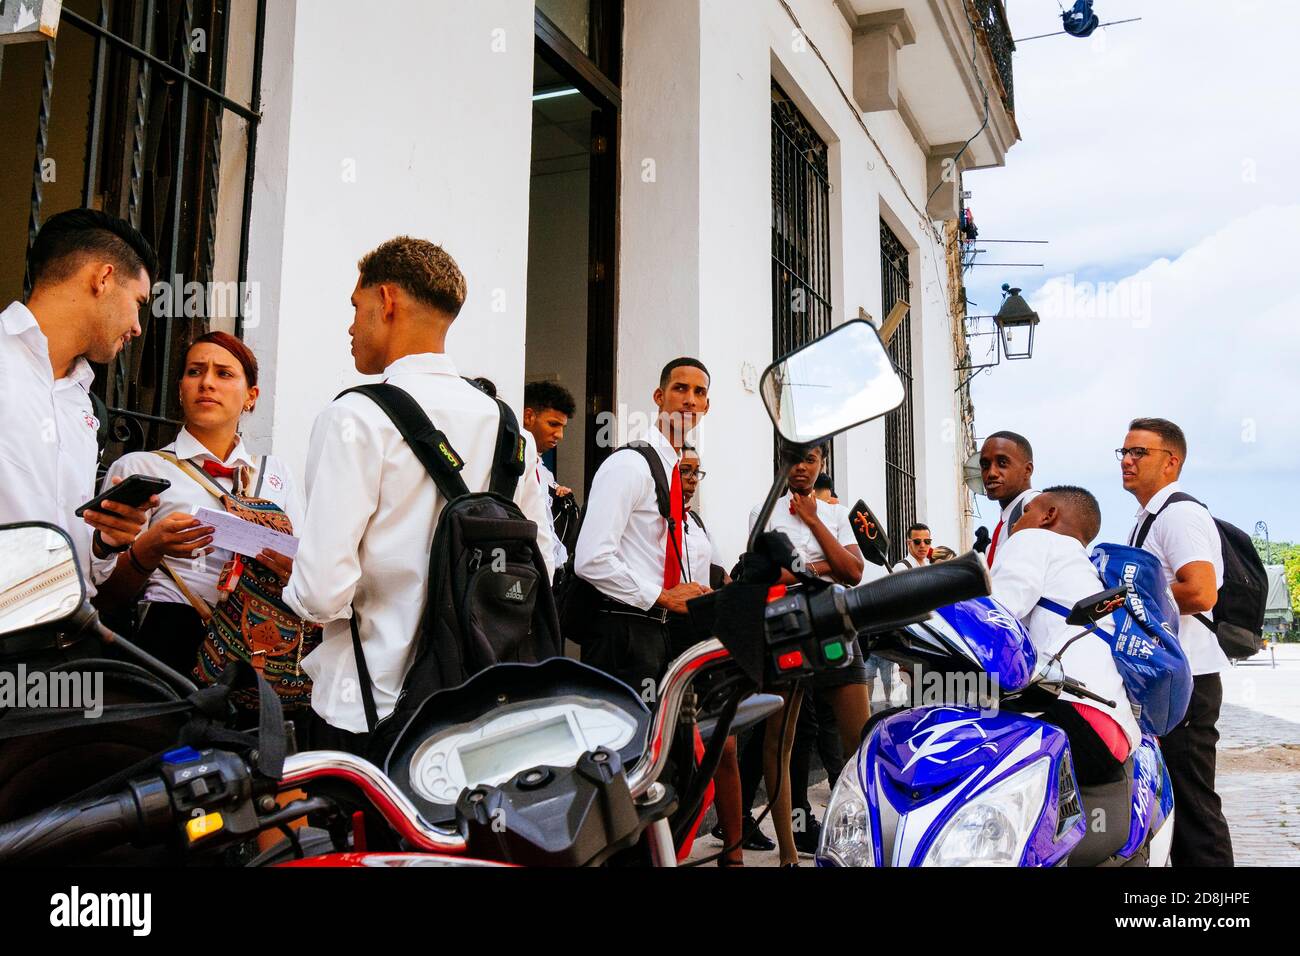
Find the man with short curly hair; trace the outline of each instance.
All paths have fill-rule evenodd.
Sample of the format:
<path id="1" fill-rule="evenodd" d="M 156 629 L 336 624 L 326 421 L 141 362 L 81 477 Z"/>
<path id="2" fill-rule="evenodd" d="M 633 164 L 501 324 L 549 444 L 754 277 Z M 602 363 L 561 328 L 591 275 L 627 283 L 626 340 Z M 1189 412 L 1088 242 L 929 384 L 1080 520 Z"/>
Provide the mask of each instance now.
<path id="1" fill-rule="evenodd" d="M 536 443 L 539 457 L 535 475 L 543 490 L 552 502 L 550 512 L 552 533 L 555 540 L 554 560 L 556 569 L 562 569 L 568 561 L 569 552 L 565 543 L 555 531 L 555 511 L 567 504 L 559 499 L 572 499 L 573 489 L 560 485 L 542 457 L 559 446 L 570 420 L 576 411 L 576 403 L 571 393 L 559 383 L 547 381 L 537 381 L 525 385 L 522 424 L 532 435 Z"/>
<path id="2" fill-rule="evenodd" d="M 344 394 L 318 416 L 310 440 L 306 473 L 308 504 L 297 559 L 283 598 L 300 617 L 325 625 L 323 643 L 302 662 L 314 685 L 308 737 L 313 748 L 366 752 L 368 728 L 352 641 L 351 619 L 355 616 L 379 720 L 389 715 L 405 682 L 428 596 L 428 554 L 445 500 L 388 415 L 365 395 Z M 446 337 L 465 300 L 467 283 L 448 252 L 429 241 L 400 237 L 384 243 L 358 262 L 359 277 L 353 293 L 352 353 L 357 370 L 403 389 L 419 404 L 463 462 L 460 475 L 471 492 L 488 490 L 501 416 L 496 401 L 459 375 L 445 348 Z M 549 566 L 553 554 L 548 503 L 536 481 L 519 480 L 513 497 L 523 514 L 538 525 L 538 548 Z M 524 431 L 526 475 L 536 467 L 536 452 L 530 435 Z"/>

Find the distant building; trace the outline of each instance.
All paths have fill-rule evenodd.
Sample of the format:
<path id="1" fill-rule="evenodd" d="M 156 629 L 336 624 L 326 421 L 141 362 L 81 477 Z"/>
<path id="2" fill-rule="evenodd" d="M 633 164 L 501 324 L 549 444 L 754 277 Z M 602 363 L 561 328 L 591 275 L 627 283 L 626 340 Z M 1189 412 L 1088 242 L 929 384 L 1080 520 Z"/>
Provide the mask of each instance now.
<path id="1" fill-rule="evenodd" d="M 1294 618 L 1291 599 L 1284 566 L 1280 565 L 1266 565 L 1268 580 L 1268 597 L 1266 605 L 1264 628 L 1265 636 L 1278 640 L 1291 640 L 1294 633 Z"/>

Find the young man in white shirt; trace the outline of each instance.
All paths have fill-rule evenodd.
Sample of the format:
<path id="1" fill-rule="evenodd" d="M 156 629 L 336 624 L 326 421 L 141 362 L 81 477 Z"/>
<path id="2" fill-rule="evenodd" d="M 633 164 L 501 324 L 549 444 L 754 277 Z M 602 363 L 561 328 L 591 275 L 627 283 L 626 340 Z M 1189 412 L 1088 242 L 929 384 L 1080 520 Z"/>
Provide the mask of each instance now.
<path id="1" fill-rule="evenodd" d="M 906 540 L 908 550 L 901 561 L 896 564 L 892 570 L 896 572 L 904 571 L 920 567 L 929 563 L 933 540 L 930 528 L 925 524 L 918 522 L 913 524 L 908 528 Z"/>
<path id="2" fill-rule="evenodd" d="M 652 695 L 672 656 L 667 616 L 687 613 L 686 602 L 709 591 L 707 580 L 695 580 L 683 546 L 686 532 L 680 459 L 687 437 L 709 410 L 709 372 L 699 360 L 682 356 L 665 365 L 653 398 L 657 411 L 655 426 L 643 438 L 661 459 L 678 533 L 672 538 L 658 507 L 655 486 L 649 464 L 639 453 L 624 451 L 610 455 L 595 474 L 575 552 L 575 574 L 593 586 L 601 597 L 591 634 L 583 643 L 582 660 L 629 684 L 638 694 Z"/>
<path id="3" fill-rule="evenodd" d="M 806 573 L 847 586 L 859 584 L 866 566 L 854 533 L 848 508 L 841 504 L 830 504 L 814 496 L 816 479 L 822 472 L 827 449 L 813 446 L 789 469 L 787 493 L 777 501 L 765 530 L 782 532 L 788 537 Z M 855 649 L 855 660 L 843 667 L 813 676 L 811 690 L 829 703 L 839 730 L 842 754 L 851 755 L 857 748 L 862 729 L 870 715 L 869 675 L 859 649 Z M 769 794 L 780 788 L 773 814 L 782 866 L 796 864 L 799 843 L 785 821 L 790 820 L 793 806 L 792 773 L 777 779 L 779 765 L 789 766 L 803 690 L 797 690 L 784 741 L 780 737 L 782 714 L 776 714 L 766 722 L 764 745 L 764 770 Z M 803 833 L 811 835 L 816 825 L 810 814 L 804 822 Z M 761 505 L 752 509 L 749 524 L 751 531 L 761 509 Z M 796 579 L 787 571 L 782 571 L 782 583 L 793 584 Z"/>
<path id="4" fill-rule="evenodd" d="M 1122 448 L 1116 450 L 1121 466 L 1123 487 L 1134 495 L 1140 506 L 1128 543 L 1144 548 L 1160 560 L 1180 612 L 1179 641 L 1187 656 L 1193 676 L 1193 692 L 1185 720 L 1160 740 L 1170 774 L 1178 810 L 1171 851 L 1173 866 L 1233 866 L 1230 834 L 1215 787 L 1217 723 L 1222 701 L 1221 672 L 1228 663 L 1213 632 L 1196 618 L 1199 614 L 1211 618 L 1223 580 L 1221 539 L 1210 513 L 1199 504 L 1185 500 L 1166 504 L 1179 489 L 1178 481 L 1187 452 L 1186 438 L 1178 425 L 1158 417 L 1132 420 Z"/>
<path id="5" fill-rule="evenodd" d="M 302 662 L 314 685 L 308 738 L 313 749 L 340 749 L 363 754 L 367 743 L 367 724 L 349 623 L 355 613 L 379 720 L 391 713 L 412 662 L 428 591 L 428 555 L 445 500 L 388 415 L 365 395 L 349 394 L 337 399 L 317 417 L 310 440 L 306 468 L 307 507 L 296 560 L 282 598 L 298 616 L 324 625 L 323 643 Z M 400 387 L 414 398 L 463 459 L 462 479 L 472 492 L 488 488 L 498 435 L 499 411 L 495 400 L 459 376 L 445 349 L 446 336 L 466 296 L 466 280 L 449 254 L 431 242 L 402 236 L 384 243 L 359 261 L 359 277 L 353 294 L 352 352 L 357 371 Z M 537 481 L 519 480 L 514 499 L 525 516 L 537 524 L 539 549 L 548 563 L 553 551 L 546 518 L 547 502 Z M 525 475 L 537 465 L 531 437 L 525 434 Z"/>
<path id="6" fill-rule="evenodd" d="M 987 497 L 997 501 L 1002 509 L 986 554 L 987 564 L 992 567 L 999 547 L 1012 533 L 1027 503 L 1038 493 L 1031 488 L 1034 467 L 1032 446 L 1024 436 L 1008 431 L 997 431 L 988 436 L 982 446 L 979 455 L 979 463 Z"/>
<path id="7" fill-rule="evenodd" d="M 554 515 L 552 498 L 572 497 L 572 489 L 558 484 L 554 476 L 541 457 L 557 447 L 564 438 L 565 430 L 576 411 L 576 403 L 571 393 L 559 383 L 540 381 L 525 385 L 522 425 L 534 438 L 539 459 L 534 474 L 547 496 L 551 531 L 555 541 L 554 554 L 554 565 L 558 570 L 566 565 L 569 555 L 564 543 L 555 533 Z"/>
<path id="8" fill-rule="evenodd" d="M 1140 742 L 1141 734 L 1107 641 L 1095 632 L 1071 641 L 1085 629 L 1068 625 L 1063 617 L 1038 603 L 1043 599 L 1068 609 L 1105 588 L 1085 549 L 1100 531 L 1101 513 L 1095 498 L 1083 488 L 1057 485 L 1030 499 L 1017 523 L 1014 536 L 1005 540 L 1002 556 L 990 572 L 993 596 L 1024 624 L 1041 659 L 1059 654 L 1064 672 L 1115 704 L 1111 707 L 1065 693 L 1043 714 L 1067 732 L 1078 781 L 1086 786 L 1119 780 L 1125 760 Z"/>
<path id="9" fill-rule="evenodd" d="M 0 524 L 39 520 L 62 527 L 71 537 L 88 591 L 92 592 L 90 559 L 124 551 L 137 537 L 157 499 L 138 509 L 111 502 L 79 519 L 73 511 L 95 495 L 98 423 L 89 394 L 94 374 L 89 362 L 111 363 L 129 339 L 140 335 L 139 311 L 148 303 L 158 264 L 148 240 L 125 221 L 92 209 L 75 209 L 55 215 L 43 224 L 27 256 L 32 288 L 26 304 L 14 302 L 0 313 L 0 408 L 5 424 L 0 430 Z"/>

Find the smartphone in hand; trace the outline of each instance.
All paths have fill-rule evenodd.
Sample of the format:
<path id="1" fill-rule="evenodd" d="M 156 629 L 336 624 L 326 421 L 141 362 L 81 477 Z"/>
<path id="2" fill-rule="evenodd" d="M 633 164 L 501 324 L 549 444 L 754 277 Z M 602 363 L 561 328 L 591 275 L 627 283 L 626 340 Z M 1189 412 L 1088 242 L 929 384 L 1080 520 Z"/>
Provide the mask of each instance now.
<path id="1" fill-rule="evenodd" d="M 171 482 L 165 479 L 138 474 L 129 476 L 122 481 L 78 507 L 73 514 L 81 518 L 86 510 L 102 510 L 101 506 L 104 501 L 113 501 L 134 508 L 146 503 L 152 496 L 160 494 L 171 486 Z"/>

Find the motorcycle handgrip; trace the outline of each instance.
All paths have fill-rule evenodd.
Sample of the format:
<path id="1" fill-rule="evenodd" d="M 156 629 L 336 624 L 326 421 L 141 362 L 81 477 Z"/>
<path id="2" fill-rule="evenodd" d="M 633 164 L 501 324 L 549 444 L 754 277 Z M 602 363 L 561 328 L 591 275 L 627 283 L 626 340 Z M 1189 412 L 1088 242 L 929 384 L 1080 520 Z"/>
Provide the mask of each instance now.
<path id="1" fill-rule="evenodd" d="M 959 558 L 898 573 L 849 589 L 845 595 L 847 612 L 856 628 L 863 629 L 877 622 L 910 620 L 951 603 L 991 594 L 991 585 L 987 568 L 981 558 L 973 551 Z"/>
<path id="2" fill-rule="evenodd" d="M 156 787 L 135 785 L 111 795 L 60 804 L 0 826 L 0 866 L 20 863 L 41 863 L 50 864 L 85 858 L 107 849 L 136 842 L 149 834 L 151 824 L 162 814 L 170 818 L 166 793 L 159 779 Z"/>

